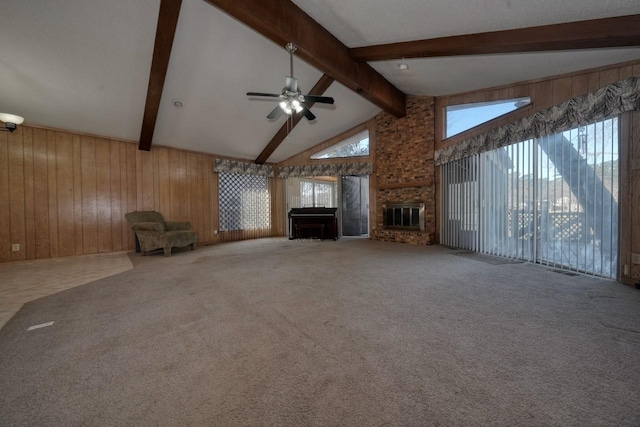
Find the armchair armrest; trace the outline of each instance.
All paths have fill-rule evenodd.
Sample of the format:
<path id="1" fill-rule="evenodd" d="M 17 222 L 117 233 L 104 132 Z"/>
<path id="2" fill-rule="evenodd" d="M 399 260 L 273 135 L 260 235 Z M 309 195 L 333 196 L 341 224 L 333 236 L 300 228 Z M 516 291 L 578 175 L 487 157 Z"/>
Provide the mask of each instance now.
<path id="1" fill-rule="evenodd" d="M 139 222 L 134 224 L 130 227 L 135 231 L 151 231 L 164 232 L 164 228 L 162 224 L 158 222 Z"/>
<path id="2" fill-rule="evenodd" d="M 167 231 L 171 231 L 188 230 L 192 227 L 191 226 L 190 222 L 166 222 Z"/>

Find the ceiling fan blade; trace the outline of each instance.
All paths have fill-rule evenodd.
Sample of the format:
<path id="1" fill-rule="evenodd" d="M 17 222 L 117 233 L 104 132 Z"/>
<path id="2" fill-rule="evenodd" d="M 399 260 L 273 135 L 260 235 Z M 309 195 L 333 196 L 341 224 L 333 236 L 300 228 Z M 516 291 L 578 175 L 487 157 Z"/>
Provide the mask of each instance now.
<path id="1" fill-rule="evenodd" d="M 279 118 L 283 113 L 282 107 L 281 109 L 280 106 L 276 106 L 275 109 L 270 112 L 267 117 L 269 120 L 273 120 Z"/>
<path id="2" fill-rule="evenodd" d="M 328 97 L 311 95 L 304 95 L 305 102 L 306 101 L 310 101 L 318 103 L 334 104 L 334 100 L 332 97 Z"/>
<path id="3" fill-rule="evenodd" d="M 302 108 L 304 109 L 300 112 L 310 121 L 315 120 L 316 118 L 316 117 L 308 108 L 304 107 Z"/>
<path id="4" fill-rule="evenodd" d="M 248 96 L 270 97 L 274 97 L 278 98 L 282 95 L 278 94 L 263 93 L 257 92 L 248 92 L 247 95 Z"/>
<path id="5" fill-rule="evenodd" d="M 286 79 L 286 89 L 291 92 L 297 92 L 298 89 L 297 84 L 298 84 L 297 79 L 293 77 L 287 76 Z"/>

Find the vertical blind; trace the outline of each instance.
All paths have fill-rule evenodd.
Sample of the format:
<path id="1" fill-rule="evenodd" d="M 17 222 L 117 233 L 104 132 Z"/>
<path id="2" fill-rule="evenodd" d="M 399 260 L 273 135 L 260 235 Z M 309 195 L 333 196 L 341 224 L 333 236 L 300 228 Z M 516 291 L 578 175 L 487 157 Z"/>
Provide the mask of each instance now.
<path id="1" fill-rule="evenodd" d="M 616 278 L 618 246 L 618 190 L 619 186 L 618 157 L 619 136 L 617 116 L 563 132 L 526 141 L 444 164 L 441 168 L 441 242 L 446 245 L 509 258 L 519 259 L 611 278 Z"/>

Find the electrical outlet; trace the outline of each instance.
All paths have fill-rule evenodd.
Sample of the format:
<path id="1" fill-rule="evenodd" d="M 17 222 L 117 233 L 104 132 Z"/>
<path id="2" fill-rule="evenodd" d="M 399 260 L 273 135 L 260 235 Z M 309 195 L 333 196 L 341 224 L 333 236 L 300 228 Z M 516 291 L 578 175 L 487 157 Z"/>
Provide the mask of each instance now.
<path id="1" fill-rule="evenodd" d="M 628 264 L 624 264 L 623 269 L 623 275 L 625 276 L 629 276 L 629 266 Z"/>
<path id="2" fill-rule="evenodd" d="M 631 256 L 631 260 L 633 264 L 640 264 L 640 253 L 632 253 Z"/>
<path id="3" fill-rule="evenodd" d="M 20 251 L 20 244 L 12 244 L 12 252 L 16 252 Z"/>
<path id="4" fill-rule="evenodd" d="M 214 235 L 216 235 L 218 234 L 218 230 L 214 230 L 213 234 L 214 232 Z"/>

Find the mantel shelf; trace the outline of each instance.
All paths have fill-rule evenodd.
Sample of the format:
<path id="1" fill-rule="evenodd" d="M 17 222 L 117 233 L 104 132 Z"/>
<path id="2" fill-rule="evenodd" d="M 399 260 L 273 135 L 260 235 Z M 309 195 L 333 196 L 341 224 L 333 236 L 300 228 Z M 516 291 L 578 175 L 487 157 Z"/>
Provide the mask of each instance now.
<path id="1" fill-rule="evenodd" d="M 389 189 L 410 188 L 428 186 L 433 183 L 430 181 L 424 180 L 422 181 L 401 182 L 399 183 L 379 184 L 378 189 L 382 190 Z"/>

